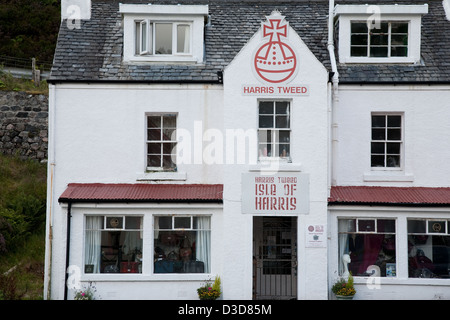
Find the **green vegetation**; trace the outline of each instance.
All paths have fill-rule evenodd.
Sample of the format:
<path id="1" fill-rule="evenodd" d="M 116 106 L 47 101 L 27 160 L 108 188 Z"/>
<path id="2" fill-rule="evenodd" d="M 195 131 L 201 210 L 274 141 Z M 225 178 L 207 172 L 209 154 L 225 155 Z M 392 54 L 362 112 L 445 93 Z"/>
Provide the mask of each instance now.
<path id="1" fill-rule="evenodd" d="M 0 65 L 0 90 L 11 91 L 24 91 L 28 93 L 35 94 L 48 94 L 48 85 L 46 80 L 41 81 L 39 86 L 36 88 L 34 81 L 27 79 L 22 79 L 13 77 L 10 73 L 4 72 Z"/>
<path id="2" fill-rule="evenodd" d="M 35 299 L 42 299 L 43 287 L 45 232 L 46 184 L 46 165 L 30 160 L 23 161 L 16 157 L 0 155 L 0 300 Z"/>
<path id="3" fill-rule="evenodd" d="M 61 18 L 60 10 L 60 0 L 0 0 L 0 55 L 29 59 L 35 57 L 38 62 L 53 61 L 53 57 Z"/>

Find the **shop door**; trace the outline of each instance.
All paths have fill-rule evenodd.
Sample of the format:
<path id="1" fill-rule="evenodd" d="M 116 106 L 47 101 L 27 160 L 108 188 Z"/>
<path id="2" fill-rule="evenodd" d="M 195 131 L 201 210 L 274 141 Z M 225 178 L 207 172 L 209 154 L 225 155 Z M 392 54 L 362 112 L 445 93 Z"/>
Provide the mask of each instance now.
<path id="1" fill-rule="evenodd" d="M 253 222 L 253 299 L 273 299 L 280 300 L 297 299 L 297 217 L 254 217 Z"/>

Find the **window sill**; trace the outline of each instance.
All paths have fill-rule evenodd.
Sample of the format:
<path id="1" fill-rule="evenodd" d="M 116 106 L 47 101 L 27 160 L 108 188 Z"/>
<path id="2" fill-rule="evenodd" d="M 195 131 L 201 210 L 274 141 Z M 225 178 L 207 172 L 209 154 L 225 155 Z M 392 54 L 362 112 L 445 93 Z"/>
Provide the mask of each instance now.
<path id="1" fill-rule="evenodd" d="M 197 58 L 190 55 L 189 56 L 177 55 L 156 56 L 148 55 L 144 55 L 140 56 L 136 55 L 129 58 L 130 59 L 126 62 L 133 63 L 179 63 L 192 64 L 199 63 L 198 59 Z"/>
<path id="2" fill-rule="evenodd" d="M 414 180 L 414 176 L 413 174 L 409 174 L 402 172 L 397 172 L 389 170 L 385 171 L 376 171 L 368 173 L 363 174 L 363 180 L 367 182 L 413 182 Z"/>
<path id="3" fill-rule="evenodd" d="M 169 181 L 185 181 L 187 178 L 187 174 L 184 172 L 168 172 L 163 171 L 159 172 L 149 172 L 138 175 L 138 176 L 136 180 L 139 181 L 156 181 L 160 180 Z"/>
<path id="4" fill-rule="evenodd" d="M 407 57 L 398 58 L 398 57 L 393 58 L 393 57 L 378 58 L 358 57 L 346 57 L 340 59 L 341 64 L 342 63 L 349 64 L 410 64 L 408 65 L 414 64 L 418 64 L 419 62 L 415 59 Z"/>
<path id="5" fill-rule="evenodd" d="M 291 172 L 295 171 L 300 172 L 302 171 L 302 165 L 299 163 L 292 163 L 287 160 L 278 158 L 267 158 L 263 159 L 259 159 L 258 164 L 248 166 L 250 167 L 247 169 L 251 172 L 269 172 L 273 171 L 284 172 Z"/>

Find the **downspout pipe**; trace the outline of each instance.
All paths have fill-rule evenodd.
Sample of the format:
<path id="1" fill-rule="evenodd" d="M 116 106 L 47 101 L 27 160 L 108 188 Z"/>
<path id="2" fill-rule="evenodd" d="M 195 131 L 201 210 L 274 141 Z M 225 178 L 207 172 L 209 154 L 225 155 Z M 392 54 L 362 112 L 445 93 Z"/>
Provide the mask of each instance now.
<path id="1" fill-rule="evenodd" d="M 67 284 L 69 275 L 68 272 L 69 263 L 70 251 L 70 241 L 71 231 L 70 233 L 71 227 L 71 213 L 72 203 L 68 201 L 67 218 L 67 229 L 66 234 L 67 232 L 66 239 L 66 252 L 65 269 L 65 273 L 64 294 L 64 300 L 67 300 L 68 288 Z"/>
<path id="2" fill-rule="evenodd" d="M 330 160 L 329 164 L 330 168 L 329 177 L 329 189 L 336 183 L 335 170 L 336 163 L 337 159 L 337 133 L 336 110 L 337 105 L 339 100 L 338 98 L 339 73 L 337 69 L 337 65 L 335 53 L 334 38 L 334 12 L 335 4 L 334 0 L 329 0 L 328 29 L 328 36 L 327 49 L 328 49 L 331 66 L 330 80 L 332 84 L 331 90 L 330 94 L 333 96 L 329 98 L 330 107 L 329 105 L 331 116 L 330 114 L 331 126 L 331 133 L 330 137 L 331 141 Z"/>

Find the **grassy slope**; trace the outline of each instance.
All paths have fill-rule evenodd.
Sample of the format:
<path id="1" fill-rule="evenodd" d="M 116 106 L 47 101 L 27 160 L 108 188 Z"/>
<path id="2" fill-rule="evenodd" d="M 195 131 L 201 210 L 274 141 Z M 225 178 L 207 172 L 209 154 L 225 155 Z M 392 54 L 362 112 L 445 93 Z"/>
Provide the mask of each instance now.
<path id="1" fill-rule="evenodd" d="M 42 299 L 43 293 L 43 282 L 45 237 L 44 224 L 40 224 L 38 228 L 33 228 L 25 239 L 16 244 L 15 248 L 8 250 L 8 253 L 0 253 L 0 299 Z M 23 161 L 14 157 L 0 155 L 0 208 L 5 207 L 20 194 L 31 194 L 45 203 L 46 189 L 46 165 L 31 161 Z M 13 268 L 12 272 L 6 273 Z M 42 211 L 45 216 L 45 209 Z"/>

